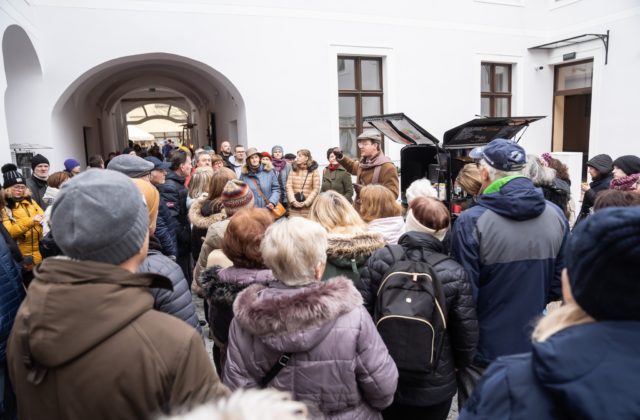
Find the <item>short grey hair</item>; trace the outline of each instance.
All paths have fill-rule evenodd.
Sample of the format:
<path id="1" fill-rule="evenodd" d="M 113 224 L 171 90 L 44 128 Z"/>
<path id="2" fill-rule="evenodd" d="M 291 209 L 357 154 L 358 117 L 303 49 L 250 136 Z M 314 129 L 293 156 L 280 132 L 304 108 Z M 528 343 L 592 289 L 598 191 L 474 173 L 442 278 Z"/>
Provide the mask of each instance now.
<path id="1" fill-rule="evenodd" d="M 405 193 L 407 201 L 407 204 L 410 204 L 415 198 L 423 196 L 438 199 L 438 194 L 436 190 L 432 185 L 429 179 L 424 178 L 413 181 L 407 189 Z"/>
<path id="2" fill-rule="evenodd" d="M 510 176 L 522 176 L 523 174 L 522 170 L 512 171 L 502 171 L 495 168 L 488 164 L 485 159 L 480 159 L 479 164 L 481 169 L 486 169 L 490 180 L 492 182 L 505 177 Z"/>
<path id="3" fill-rule="evenodd" d="M 315 280 L 315 269 L 318 263 L 326 264 L 327 236 L 327 232 L 320 224 L 300 217 L 294 217 L 280 221 L 271 225 L 266 231 L 260 247 L 263 260 L 266 266 L 270 268 L 277 279 L 289 286 L 297 286 L 307 284 Z"/>
<path id="4" fill-rule="evenodd" d="M 534 155 L 527 155 L 527 163 L 523 171 L 524 175 L 533 181 L 534 184 L 539 186 L 544 185 L 552 185 L 556 175 L 555 169 L 546 166 L 542 163 L 541 159 Z"/>

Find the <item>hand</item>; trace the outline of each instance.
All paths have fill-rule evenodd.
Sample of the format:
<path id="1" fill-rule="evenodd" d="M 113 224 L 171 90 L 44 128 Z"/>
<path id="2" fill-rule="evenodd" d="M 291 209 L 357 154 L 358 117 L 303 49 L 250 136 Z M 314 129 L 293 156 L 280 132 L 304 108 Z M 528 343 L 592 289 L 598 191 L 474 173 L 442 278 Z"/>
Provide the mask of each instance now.
<path id="1" fill-rule="evenodd" d="M 340 147 L 335 147 L 333 150 L 336 160 L 340 160 L 343 159 L 344 155 L 343 152 Z"/>
<path id="2" fill-rule="evenodd" d="M 584 183 L 583 184 L 582 182 L 581 187 L 582 192 L 585 192 L 589 190 L 590 188 L 588 184 Z"/>
<path id="3" fill-rule="evenodd" d="M 273 203 L 269 202 L 269 204 L 268 202 L 266 206 L 269 210 L 273 210 L 275 207 Z"/>
<path id="4" fill-rule="evenodd" d="M 305 205 L 304 204 L 297 201 L 295 201 L 292 203 L 293 207 L 297 208 L 301 208 Z"/>
<path id="5" fill-rule="evenodd" d="M 39 215 L 35 215 L 32 220 L 37 223 L 41 223 L 43 219 L 43 215 L 37 214 Z"/>

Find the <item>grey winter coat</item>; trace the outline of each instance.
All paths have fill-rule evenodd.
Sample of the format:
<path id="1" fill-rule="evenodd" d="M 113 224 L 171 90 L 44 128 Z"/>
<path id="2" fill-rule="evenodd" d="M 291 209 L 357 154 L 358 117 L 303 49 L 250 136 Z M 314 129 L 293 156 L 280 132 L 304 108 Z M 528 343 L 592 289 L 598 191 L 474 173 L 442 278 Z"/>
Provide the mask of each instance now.
<path id="1" fill-rule="evenodd" d="M 184 321 L 193 327 L 202 335 L 203 333 L 196 313 L 188 283 L 179 265 L 158 251 L 154 250 L 150 250 L 147 257 L 139 268 L 139 272 L 145 272 L 159 274 L 170 279 L 172 283 L 173 290 L 158 288 L 149 288 L 154 300 L 153 308 L 157 310 L 174 316 Z"/>
<path id="2" fill-rule="evenodd" d="M 276 283 L 269 287 L 254 284 L 240 293 L 234 303 L 235 317 L 231 325 L 227 361 L 224 370 L 224 382 L 232 389 L 255 387 L 283 353 L 292 352 L 291 360 L 268 385 L 277 389 L 291 392 L 295 399 L 306 403 L 313 418 L 342 419 L 380 419 L 380 410 L 391 404 L 397 383 L 398 372 L 369 315 L 362 305 L 362 298 L 349 279 L 339 276 L 326 282 L 315 282 L 311 285 L 295 288 Z"/>

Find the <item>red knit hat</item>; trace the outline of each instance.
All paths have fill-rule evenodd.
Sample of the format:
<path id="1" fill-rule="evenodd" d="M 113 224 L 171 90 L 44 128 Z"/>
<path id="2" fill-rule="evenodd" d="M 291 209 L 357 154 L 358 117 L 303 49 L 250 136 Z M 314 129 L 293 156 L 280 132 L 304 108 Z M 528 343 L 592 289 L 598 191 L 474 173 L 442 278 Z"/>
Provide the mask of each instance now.
<path id="1" fill-rule="evenodd" d="M 271 154 L 269 152 L 265 151 L 260 153 L 262 157 L 266 157 L 268 158 L 272 161 L 273 160 Z"/>

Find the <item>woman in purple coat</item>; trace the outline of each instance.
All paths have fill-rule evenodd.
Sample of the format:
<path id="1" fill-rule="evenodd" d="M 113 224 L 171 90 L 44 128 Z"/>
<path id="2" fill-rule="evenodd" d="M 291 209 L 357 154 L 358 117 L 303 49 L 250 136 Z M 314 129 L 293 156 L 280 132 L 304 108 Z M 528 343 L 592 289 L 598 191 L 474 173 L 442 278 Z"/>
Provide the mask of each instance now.
<path id="1" fill-rule="evenodd" d="M 381 419 L 380 411 L 391 403 L 397 384 L 398 372 L 369 315 L 362 305 L 362 298 L 349 279 L 339 277 L 320 283 L 325 266 L 327 241 L 326 232 L 319 224 L 300 218 L 291 218 L 274 224 L 268 228 L 261 245 L 262 257 L 278 281 L 268 285 L 252 285 L 240 293 L 234 303 L 234 319 L 231 324 L 227 360 L 224 369 L 224 381 L 231 389 L 269 386 L 292 393 L 295 399 L 306 404 L 313 418 L 344 419 Z M 276 367 L 280 360 L 284 366 L 279 371 Z"/>

